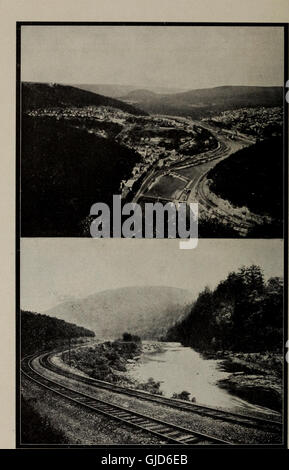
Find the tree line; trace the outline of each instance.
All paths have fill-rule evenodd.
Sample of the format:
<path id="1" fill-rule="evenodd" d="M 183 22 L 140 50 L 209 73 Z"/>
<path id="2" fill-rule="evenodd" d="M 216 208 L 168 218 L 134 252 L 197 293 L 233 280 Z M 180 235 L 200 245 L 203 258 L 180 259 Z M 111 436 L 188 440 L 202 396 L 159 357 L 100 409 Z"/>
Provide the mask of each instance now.
<path id="1" fill-rule="evenodd" d="M 93 337 L 96 335 L 93 331 L 59 319 L 45 315 L 22 310 L 20 314 L 21 349 L 22 356 L 33 353 L 46 348 L 53 347 L 60 341 L 68 339 L 83 337 Z"/>
<path id="2" fill-rule="evenodd" d="M 259 266 L 253 265 L 247 267 L 242 267 L 236 272 L 232 272 L 212 290 L 207 287 L 200 293 L 187 317 L 170 328 L 165 339 L 169 341 L 180 341 L 183 345 L 191 346 L 201 351 L 224 350 L 253 352 L 264 351 L 281 351 L 283 340 L 283 279 L 279 277 L 273 277 L 265 282 L 263 271 Z"/>

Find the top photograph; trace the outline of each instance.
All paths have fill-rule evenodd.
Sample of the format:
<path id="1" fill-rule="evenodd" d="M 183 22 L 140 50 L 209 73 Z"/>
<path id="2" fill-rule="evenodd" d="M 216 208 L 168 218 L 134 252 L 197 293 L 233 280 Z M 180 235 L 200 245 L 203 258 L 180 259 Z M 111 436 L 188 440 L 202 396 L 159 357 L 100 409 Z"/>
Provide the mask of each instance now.
<path id="1" fill-rule="evenodd" d="M 153 24 L 65 24 L 17 23 L 17 93 L 18 185 L 19 233 L 21 237 L 128 237 L 127 233 L 136 238 L 183 238 L 190 230 L 178 230 L 183 214 L 186 228 L 191 220 L 191 207 L 197 208 L 194 213 L 198 238 L 283 238 L 284 220 L 284 175 L 287 164 L 285 143 L 287 130 L 285 106 L 286 27 L 281 25 Z"/>

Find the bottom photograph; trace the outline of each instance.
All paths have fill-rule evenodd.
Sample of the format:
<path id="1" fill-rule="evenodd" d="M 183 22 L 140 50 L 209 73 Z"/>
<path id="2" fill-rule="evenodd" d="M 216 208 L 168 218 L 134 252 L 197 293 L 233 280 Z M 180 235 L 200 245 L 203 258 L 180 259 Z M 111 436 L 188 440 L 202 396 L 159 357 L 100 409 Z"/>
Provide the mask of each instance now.
<path id="1" fill-rule="evenodd" d="M 283 286 L 284 257 L 282 240 L 201 239 L 195 249 L 180 249 L 179 240 L 27 238 L 20 240 L 20 303 L 17 332 L 18 350 L 18 380 L 17 447 L 70 446 L 181 445 L 185 446 L 284 445 L 283 423 L 285 401 L 283 352 L 284 344 Z"/>

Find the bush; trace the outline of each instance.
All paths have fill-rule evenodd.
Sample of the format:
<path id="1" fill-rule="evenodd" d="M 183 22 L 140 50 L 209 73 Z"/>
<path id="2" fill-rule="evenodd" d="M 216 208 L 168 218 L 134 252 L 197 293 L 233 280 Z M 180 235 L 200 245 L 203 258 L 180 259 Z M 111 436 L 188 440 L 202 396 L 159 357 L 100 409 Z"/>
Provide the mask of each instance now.
<path id="1" fill-rule="evenodd" d="M 174 393 L 172 396 L 173 399 L 178 399 L 188 401 L 190 401 L 190 397 L 191 393 L 186 391 L 182 391 L 181 393 Z M 192 401 L 195 401 L 195 398 L 193 398 Z"/>
<path id="2" fill-rule="evenodd" d="M 164 392 L 160 391 L 160 382 L 155 381 L 152 377 L 150 377 L 147 382 L 140 384 L 139 388 L 153 394 L 162 395 L 163 393 Z"/>
<path id="3" fill-rule="evenodd" d="M 135 342 L 127 341 L 128 342 L 118 341 L 113 342 L 107 341 L 107 342 L 99 344 L 92 348 L 88 348 L 71 351 L 71 360 L 73 365 L 92 377 L 99 380 L 103 380 L 111 382 L 115 382 L 119 380 L 117 371 L 126 372 L 126 362 L 140 352 L 140 344 Z M 68 360 L 68 353 L 62 354 L 62 358 L 67 364 Z"/>

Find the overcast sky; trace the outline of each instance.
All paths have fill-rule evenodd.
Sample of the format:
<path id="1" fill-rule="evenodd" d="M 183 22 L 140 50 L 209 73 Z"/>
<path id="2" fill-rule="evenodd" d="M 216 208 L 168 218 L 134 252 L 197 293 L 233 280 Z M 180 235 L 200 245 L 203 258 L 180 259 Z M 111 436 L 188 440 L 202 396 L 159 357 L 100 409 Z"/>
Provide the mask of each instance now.
<path id="1" fill-rule="evenodd" d="M 21 308 L 42 312 L 64 301 L 80 298 L 103 290 L 129 286 L 168 286 L 188 289 L 196 296 L 207 284 L 212 288 L 231 271 L 239 269 L 243 265 L 258 264 L 264 269 L 265 277 L 283 276 L 283 243 L 279 240 L 199 240 L 198 248 L 190 250 L 179 250 L 179 240 L 77 239 L 45 238 L 23 238 L 21 242 Z"/>
<path id="2" fill-rule="evenodd" d="M 22 26 L 21 43 L 21 77 L 23 81 L 33 81 L 67 83 L 113 84 L 128 85 L 139 87 L 156 87 L 160 86 L 192 89 L 228 85 L 252 85 L 283 86 L 283 29 L 278 27 L 198 27 L 194 26 L 178 27 L 86 26 Z"/>

